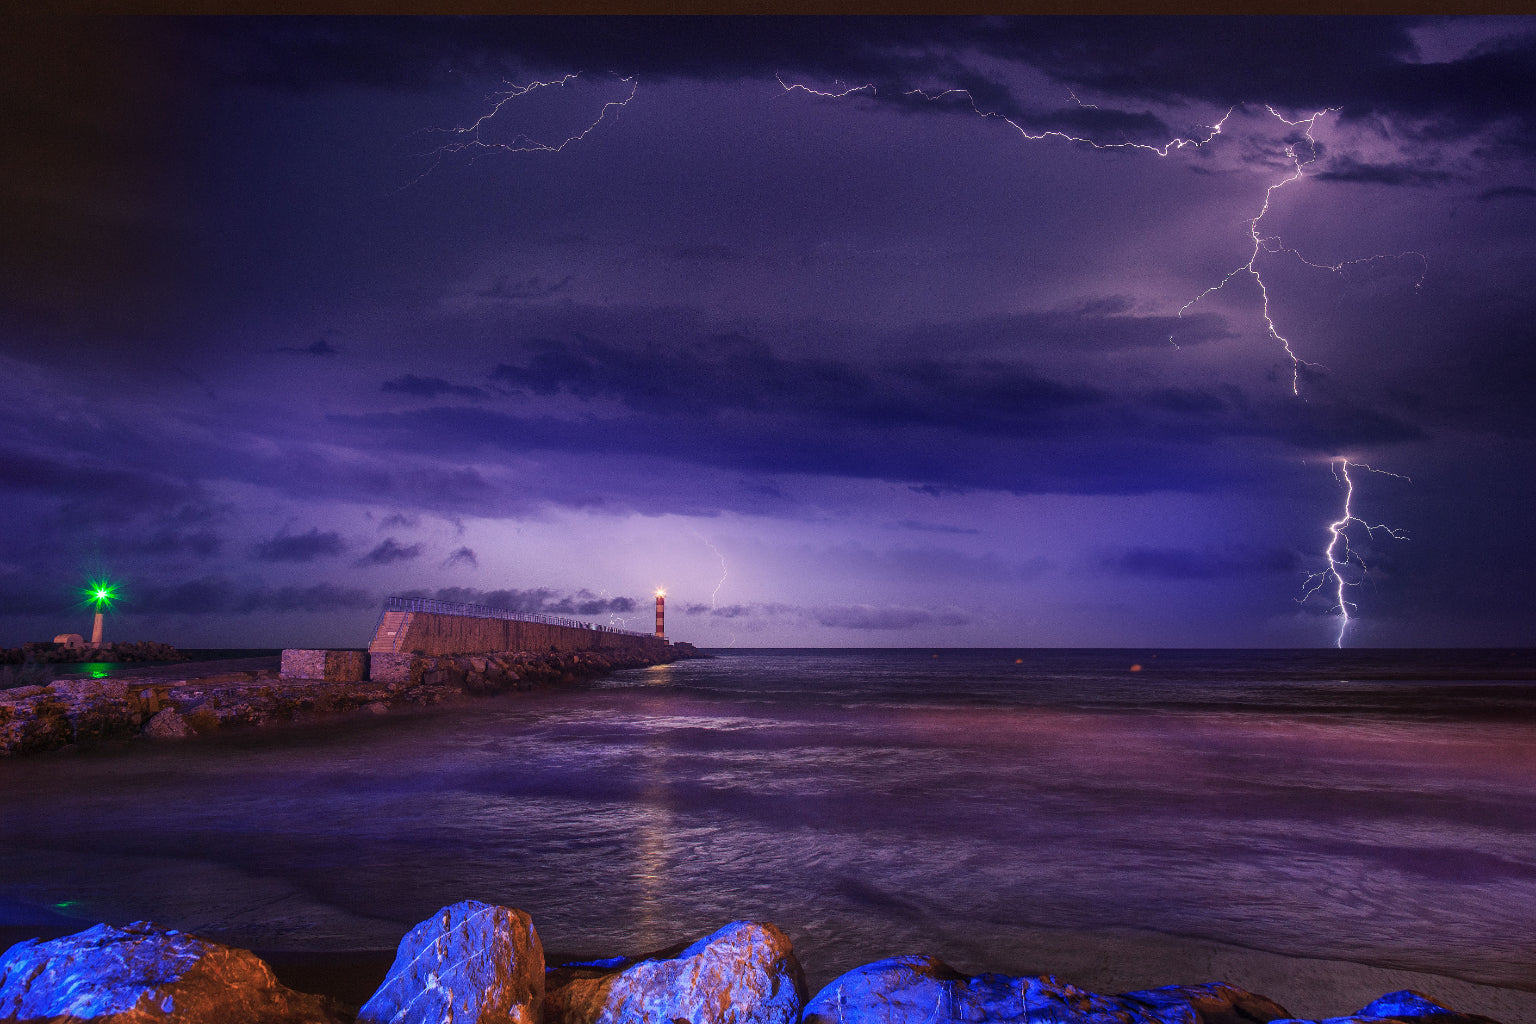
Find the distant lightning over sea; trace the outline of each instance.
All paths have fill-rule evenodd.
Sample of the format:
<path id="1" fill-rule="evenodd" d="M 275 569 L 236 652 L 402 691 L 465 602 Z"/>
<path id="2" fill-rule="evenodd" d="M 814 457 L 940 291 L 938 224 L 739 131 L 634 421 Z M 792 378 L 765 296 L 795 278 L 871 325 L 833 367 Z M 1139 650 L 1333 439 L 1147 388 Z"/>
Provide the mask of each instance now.
<path id="1" fill-rule="evenodd" d="M 1319 145 L 1314 135 L 1319 120 L 1340 108 L 1326 108 L 1294 121 L 1266 104 L 1267 113 L 1291 129 L 1301 129 L 1301 137 L 1285 143 L 1284 153 L 1291 169 L 1282 179 L 1267 186 L 1257 213 L 1247 223 L 1252 244 L 1246 262 L 1184 304 L 1175 315 L 1180 320 L 1189 309 L 1246 272 L 1259 287 L 1260 314 L 1268 336 L 1279 343 L 1292 367 L 1291 394 L 1301 398 L 1300 379 L 1302 366 L 1322 368 L 1321 364 L 1302 359 L 1274 319 L 1270 289 L 1258 264 L 1264 254 L 1287 254 L 1309 267 L 1342 275 L 1348 267 L 1385 260 L 1417 259 L 1421 267 L 1414 292 L 1421 290 L 1429 266 L 1425 254 L 1415 251 L 1363 257 L 1330 264 L 1311 260 L 1295 249 L 1286 247 L 1278 235 L 1267 235 L 1260 229 L 1277 191 L 1306 177 L 1306 168 L 1319 158 Z M 1353 515 L 1353 483 L 1348 473 L 1351 467 L 1402 479 L 1408 478 L 1340 458 L 1332 461 L 1333 473 L 1346 485 L 1342 517 L 1328 526 L 1330 541 L 1324 551 L 1325 568 L 1307 578 L 1303 600 L 1332 584 L 1339 621 L 1337 644 L 1342 647 L 1354 605 L 1345 598 L 1345 587 L 1359 584 L 1345 580 L 1344 571 L 1364 573 L 1366 565 L 1350 547 L 1346 532 L 1351 525 L 1363 526 L 1369 535 L 1381 530 L 1400 540 L 1406 536 L 1385 526 L 1369 524 Z M 1098 149 L 1136 149 L 1163 157 L 1187 147 L 1198 148 L 1220 137 L 1235 108 L 1231 108 L 1200 137 L 1176 136 L 1161 145 L 1130 142 L 1106 143 L 1056 130 L 1032 132 L 1002 113 L 980 109 L 969 89 L 948 89 L 933 93 L 911 88 L 900 95 L 936 102 L 953 97 L 963 98 L 977 117 L 998 120 L 1014 128 L 1023 139 L 1033 142 L 1055 139 Z M 799 90 L 820 98 L 841 99 L 859 93 L 877 94 L 874 84 L 825 90 L 786 81 L 780 76 L 777 81 L 786 92 Z M 1079 108 L 1099 110 L 1069 90 L 1069 97 Z M 1178 348 L 1173 334 L 1168 341 Z"/>
<path id="2" fill-rule="evenodd" d="M 724 557 L 715 545 L 705 537 L 702 533 L 695 529 L 693 533 L 715 556 L 720 562 L 722 573 L 711 594 L 711 610 L 715 610 L 718 606 L 718 595 L 728 576 L 726 561 Z"/>
<path id="3" fill-rule="evenodd" d="M 1382 524 L 1371 524 L 1355 515 L 1353 510 L 1354 484 L 1349 471 L 1353 468 L 1410 482 L 1410 478 L 1337 457 L 1330 464 L 1334 476 L 1344 487 L 1344 497 L 1341 516 L 1327 527 L 1330 539 L 1324 551 L 1327 567 L 1307 578 L 1303 595 L 1297 601 L 1304 602 L 1319 591 L 1330 590 L 1335 602 L 1329 610 L 1337 613 L 1339 619 L 1336 646 L 1342 649 L 1347 629 L 1351 623 L 1350 609 L 1356 606 L 1346 598 L 1346 588 L 1359 586 L 1368 570 L 1366 563 L 1351 545 L 1348 533 L 1349 527 L 1359 525 L 1370 538 L 1380 531 L 1397 540 L 1406 540 L 1408 534 Z M 1359 578 L 1346 579 L 1346 573 Z"/>
<path id="4" fill-rule="evenodd" d="M 1246 273 L 1259 288 L 1260 318 L 1269 337 L 1278 343 L 1290 363 L 1292 395 L 1301 398 L 1301 368 L 1323 366 L 1303 358 L 1275 320 L 1270 287 L 1260 263 L 1266 255 L 1285 254 L 1310 267 L 1343 275 L 1348 267 L 1385 260 L 1416 259 L 1421 267 L 1414 291 L 1421 288 L 1429 267 L 1426 255 L 1416 251 L 1362 257 L 1329 264 L 1311 259 L 1261 228 L 1278 191 L 1305 178 L 1307 167 L 1320 158 L 1320 146 L 1314 135 L 1320 120 L 1339 108 L 1325 108 L 1294 120 L 1266 105 L 1268 114 L 1288 128 L 1300 131 L 1285 142 L 1283 150 L 1289 172 L 1265 188 L 1260 206 L 1247 223 L 1251 243 L 1246 261 L 1178 309 L 1175 319 Z M 489 97 L 490 108 L 470 124 L 454 129 L 435 129 L 453 135 L 453 140 L 433 150 L 434 162 L 416 181 L 428 175 L 446 155 L 489 151 L 558 153 L 591 135 L 613 111 L 628 105 L 638 88 L 634 77 L 613 76 L 629 88 L 626 96 L 605 102 L 594 119 L 559 142 L 541 142 L 520 131 L 504 142 L 487 139 L 485 132 L 509 104 L 537 90 L 564 87 L 582 76 L 577 72 L 553 79 L 512 86 Z M 1201 130 L 1173 137 L 1160 144 L 1130 141 L 1106 142 L 1056 129 L 1033 132 L 1011 116 L 979 107 L 971 90 L 954 88 L 931 92 L 915 88 L 899 94 L 929 103 L 963 102 L 976 117 L 1009 125 L 1027 142 L 1055 140 L 1101 150 L 1140 150 L 1164 159 L 1184 149 L 1198 149 L 1222 137 L 1235 107 Z M 1382 529 L 1396 538 L 1402 535 L 1383 526 L 1367 524 L 1353 514 L 1351 468 L 1392 476 L 1398 475 L 1339 458 L 1330 463 L 1346 489 L 1343 515 L 1329 526 L 1330 542 L 1324 552 L 1325 568 L 1308 577 L 1304 599 L 1331 585 L 1340 622 L 1337 641 L 1341 646 L 1352 617 L 1344 588 L 1359 584 L 1345 579 L 1345 571 L 1364 572 L 1364 564 L 1350 548 L 1346 532 L 1351 525 L 1363 526 L 1369 534 Z M 776 80 L 785 94 L 800 92 L 812 97 L 837 100 L 878 95 L 877 85 L 836 83 L 830 90 L 787 80 L 780 74 Z M 725 560 L 711 542 L 698 535 L 721 562 L 722 574 L 711 595 L 711 608 L 717 608 L 719 592 L 727 577 Z M 1070 101 L 1086 111 L 1101 109 L 1069 92 Z"/>

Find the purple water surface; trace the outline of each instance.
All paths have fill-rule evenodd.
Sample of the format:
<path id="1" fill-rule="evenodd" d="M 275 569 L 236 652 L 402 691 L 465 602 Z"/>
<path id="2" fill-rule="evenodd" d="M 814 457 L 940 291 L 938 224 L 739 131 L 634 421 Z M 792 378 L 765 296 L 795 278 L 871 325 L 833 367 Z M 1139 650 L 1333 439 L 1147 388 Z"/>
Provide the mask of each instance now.
<path id="1" fill-rule="evenodd" d="M 622 674 L 584 689 L 514 694 L 441 709 L 236 732 L 177 744 L 143 742 L 0 762 L 0 915 L 49 911 L 88 921 L 148 918 L 254 948 L 386 948 L 438 906 L 473 897 L 531 912 L 547 948 L 594 957 L 654 948 L 746 916 L 778 922 L 823 975 L 882 956 L 919 951 L 999 968 L 1020 929 L 1147 929 L 1297 955 L 1347 959 L 1536 990 L 1536 696 L 1530 652 L 747 652 Z"/>

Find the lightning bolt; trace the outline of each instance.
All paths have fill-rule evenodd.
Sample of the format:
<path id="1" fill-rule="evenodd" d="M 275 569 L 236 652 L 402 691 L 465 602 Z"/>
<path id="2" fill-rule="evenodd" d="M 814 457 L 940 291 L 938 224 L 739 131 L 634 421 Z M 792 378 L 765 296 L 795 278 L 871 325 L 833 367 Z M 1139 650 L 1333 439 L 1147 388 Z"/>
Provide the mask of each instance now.
<path id="1" fill-rule="evenodd" d="M 582 77 L 579 71 L 546 81 L 535 81 L 522 85 L 505 84 L 507 88 L 488 97 L 489 109 L 470 124 L 456 128 L 435 128 L 426 130 L 433 133 L 449 134 L 455 138 L 431 151 L 433 162 L 425 171 L 405 187 L 410 187 L 427 177 L 447 156 L 468 152 L 477 155 L 483 151 L 560 153 L 570 145 L 584 140 L 606 120 L 610 112 L 627 106 L 637 93 L 639 85 L 633 76 L 614 76 L 630 88 L 624 99 L 605 102 L 594 120 L 581 130 L 556 143 L 538 141 L 521 132 L 508 141 L 487 141 L 482 134 L 508 104 L 541 89 L 564 87 Z"/>
<path id="2" fill-rule="evenodd" d="M 1101 150 L 1132 148 L 1149 151 L 1164 158 L 1177 149 L 1202 146 L 1221 134 L 1223 126 L 1232 113 L 1232 108 L 1216 124 L 1207 126 L 1209 133 L 1201 139 L 1178 136 L 1161 146 L 1127 141 L 1116 143 L 1101 143 L 1089 138 L 1051 129 L 1037 134 L 1030 132 L 1016 121 L 1002 113 L 980 109 L 969 89 L 953 88 L 932 93 L 914 88 L 901 93 L 905 97 L 916 97 L 929 102 L 936 102 L 953 97 L 962 97 L 978 117 L 985 119 L 996 119 L 1010 126 L 1028 141 L 1040 141 L 1053 138 L 1064 141 L 1083 144 Z M 781 75 L 776 77 L 785 92 L 801 91 L 820 98 L 841 99 L 856 93 L 867 92 L 872 96 L 877 95 L 877 88 L 873 83 L 844 88 L 839 91 L 822 91 L 800 83 L 786 83 Z M 1097 109 L 1094 104 L 1085 104 L 1069 91 L 1073 100 L 1081 107 Z"/>
<path id="3" fill-rule="evenodd" d="M 1417 251 L 1369 256 L 1330 264 L 1310 260 L 1296 249 L 1286 247 L 1279 235 L 1267 235 L 1260 226 L 1270 211 L 1276 192 L 1306 177 L 1306 168 L 1319 158 L 1319 145 L 1314 135 L 1319 121 L 1340 108 L 1326 108 L 1292 121 L 1267 104 L 1268 114 L 1292 129 L 1301 129 L 1300 138 L 1284 146 L 1291 172 L 1266 188 L 1257 213 L 1247 222 L 1251 246 L 1246 262 L 1179 308 L 1176 320 L 1205 298 L 1225 288 L 1228 283 L 1246 273 L 1259 286 L 1260 314 L 1268 336 L 1278 342 L 1292 366 L 1292 394 L 1299 398 L 1302 366 L 1325 368 L 1302 358 L 1276 323 L 1272 310 L 1270 289 L 1258 265 L 1265 254 L 1285 254 L 1312 268 L 1343 275 L 1349 267 L 1383 260 L 1418 259 L 1421 269 L 1413 290 L 1420 292 L 1428 271 L 1428 257 Z M 1357 523 L 1371 536 L 1379 529 L 1400 540 L 1407 537 L 1383 525 L 1366 523 L 1352 513 L 1353 484 L 1348 471 L 1354 468 L 1405 480 L 1409 478 L 1341 458 L 1331 463 L 1335 477 L 1346 487 L 1342 517 L 1329 525 L 1330 541 L 1324 552 L 1327 568 L 1308 577 L 1302 601 L 1331 584 L 1340 620 L 1336 643 L 1341 648 L 1354 605 L 1345 598 L 1345 587 L 1359 585 L 1345 579 L 1345 571 L 1363 576 L 1367 566 L 1350 547 L 1346 530 Z M 1164 158 L 1186 147 L 1199 148 L 1220 136 L 1235 107 L 1230 109 L 1202 137 L 1178 136 L 1160 145 L 1133 142 L 1105 143 L 1055 130 L 1033 133 L 1002 113 L 980 109 L 969 89 L 948 89 L 934 93 L 912 88 L 901 95 L 936 102 L 951 97 L 963 97 L 977 117 L 1000 120 L 1013 128 L 1024 139 L 1032 142 L 1053 139 L 1086 145 L 1094 149 L 1140 149 Z M 800 90 L 818 97 L 837 99 L 859 92 L 877 93 L 873 83 L 833 92 L 785 82 L 781 75 L 778 82 L 786 92 Z M 1068 96 L 1079 108 L 1098 109 L 1069 90 Z M 1172 333 L 1169 342 L 1178 347 Z"/>
<path id="4" fill-rule="evenodd" d="M 1319 263 L 1308 259 L 1295 249 L 1285 247 L 1279 235 L 1266 236 L 1259 226 L 1269 212 L 1275 192 L 1305 177 L 1305 168 L 1318 158 L 1317 143 L 1313 135 L 1318 120 L 1340 108 L 1326 108 L 1301 119 L 1290 120 L 1266 104 L 1268 113 L 1291 128 L 1306 126 L 1301 136 L 1307 146 L 1305 158 L 1301 152 L 1301 141 L 1288 144 L 1284 150 L 1292 168 L 1290 174 L 1266 188 L 1260 210 L 1248 223 L 1252 246 L 1247 262 L 1232 271 L 1218 283 L 1205 290 L 1181 307 L 1175 318 L 1181 319 L 1186 311 L 1208 296 L 1223 289 L 1229 282 L 1246 272 L 1257 284 L 1261 298 L 1261 316 L 1268 335 L 1280 344 L 1292 367 L 1292 394 L 1300 398 L 1299 381 L 1302 366 L 1325 368 L 1320 364 L 1306 361 L 1297 354 L 1290 339 L 1279 330 L 1271 311 L 1270 290 L 1257 265 L 1263 253 L 1282 253 L 1290 255 L 1308 266 L 1342 275 L 1347 267 L 1376 261 L 1417 257 L 1421 264 L 1419 277 L 1414 287 L 1416 293 L 1421 290 L 1428 268 L 1428 259 L 1424 254 L 1416 251 L 1371 256 L 1330 264 Z"/>
<path id="5" fill-rule="evenodd" d="M 1353 510 L 1354 484 L 1349 472 L 1352 468 L 1411 482 L 1409 477 L 1374 468 L 1364 463 L 1353 463 L 1344 458 L 1335 458 L 1330 464 L 1333 473 L 1344 489 L 1344 500 L 1340 517 L 1328 525 L 1329 541 L 1323 552 L 1326 568 L 1309 576 L 1304 585 L 1305 590 L 1297 602 L 1301 604 L 1320 591 L 1330 590 L 1335 601 L 1329 612 L 1337 612 L 1339 619 L 1336 646 L 1342 649 L 1346 632 L 1351 621 L 1350 610 L 1358 607 L 1346 598 L 1346 587 L 1359 586 L 1368 571 L 1366 563 L 1351 545 L 1347 531 L 1354 525 L 1363 527 L 1368 538 L 1373 538 L 1378 530 L 1397 540 L 1408 540 L 1408 534 L 1382 524 L 1371 524 L 1355 515 Z M 1346 573 L 1356 578 L 1347 580 Z"/>
<path id="6" fill-rule="evenodd" d="M 717 609 L 718 594 L 728 575 L 726 561 L 715 545 L 695 529 L 692 533 L 720 560 L 722 574 L 711 595 L 711 610 Z"/>
<path id="7" fill-rule="evenodd" d="M 1428 270 L 1428 258 L 1418 251 L 1376 255 L 1327 264 L 1308 259 L 1297 250 L 1285 247 L 1279 235 L 1265 235 L 1259 226 L 1271 208 L 1274 192 L 1306 177 L 1305 168 L 1318 158 L 1318 144 L 1313 134 L 1320 119 L 1340 108 L 1325 108 L 1293 121 L 1266 104 L 1267 113 L 1290 128 L 1302 128 L 1302 139 L 1288 144 L 1283 151 L 1292 168 L 1287 176 L 1267 187 L 1259 210 L 1248 224 L 1252 246 L 1246 262 L 1181 307 L 1175 317 L 1180 320 L 1189 309 L 1208 296 L 1223 289 L 1231 281 L 1246 272 L 1257 284 L 1261 299 L 1261 317 L 1269 336 L 1279 343 L 1292 367 L 1292 394 L 1300 397 L 1299 380 L 1302 366 L 1326 368 L 1301 358 L 1286 335 L 1281 332 L 1272 314 L 1270 290 L 1258 266 L 1261 255 L 1268 253 L 1286 253 L 1308 266 L 1342 275 L 1348 267 L 1377 261 L 1416 258 L 1420 263 L 1420 274 L 1414 287 L 1416 294 L 1421 289 Z M 1054 129 L 1034 134 L 1010 117 L 978 106 L 970 90 L 957 88 L 932 93 L 919 89 L 909 89 L 901 95 L 936 102 L 952 97 L 962 97 L 979 118 L 999 120 L 1013 128 L 1024 139 L 1032 142 L 1053 139 L 1085 145 L 1097 150 L 1138 149 L 1163 157 L 1186 147 L 1200 148 L 1220 136 L 1235 108 L 1231 108 L 1201 137 L 1177 136 L 1161 145 L 1131 142 L 1105 143 Z M 782 76 L 776 76 L 784 92 L 799 90 L 820 98 L 840 99 L 859 92 L 877 93 L 876 85 L 868 84 L 831 91 L 818 90 L 803 84 L 785 82 Z M 1068 96 L 1081 109 L 1099 109 L 1096 104 L 1086 103 L 1069 89 Z M 1172 334 L 1169 341 L 1178 347 Z"/>
<path id="8" fill-rule="evenodd" d="M 818 90 L 806 85 L 798 83 L 786 83 L 781 75 L 775 75 L 785 92 L 802 91 L 814 96 L 833 99 L 841 99 L 853 94 L 866 91 L 873 95 L 877 92 L 875 85 L 871 83 L 844 88 L 836 92 Z"/>

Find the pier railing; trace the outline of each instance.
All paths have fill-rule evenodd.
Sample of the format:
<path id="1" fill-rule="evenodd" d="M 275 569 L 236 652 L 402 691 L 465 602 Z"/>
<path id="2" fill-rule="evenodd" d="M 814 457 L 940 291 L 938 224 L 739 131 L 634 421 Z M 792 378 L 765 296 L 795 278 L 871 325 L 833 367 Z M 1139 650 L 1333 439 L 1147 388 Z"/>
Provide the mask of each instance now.
<path id="1" fill-rule="evenodd" d="M 545 613 L 516 611 L 488 606 L 441 601 L 434 599 L 392 596 L 386 599 L 384 612 L 399 611 L 528 622 L 582 629 L 606 633 L 649 638 L 652 634 L 583 621 Z"/>

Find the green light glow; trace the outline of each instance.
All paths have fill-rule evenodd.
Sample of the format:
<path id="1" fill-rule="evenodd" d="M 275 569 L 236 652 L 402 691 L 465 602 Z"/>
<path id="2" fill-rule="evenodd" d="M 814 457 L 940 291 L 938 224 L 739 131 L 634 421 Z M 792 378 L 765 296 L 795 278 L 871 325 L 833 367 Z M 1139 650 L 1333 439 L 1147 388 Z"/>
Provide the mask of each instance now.
<path id="1" fill-rule="evenodd" d="M 90 581 L 82 591 L 86 602 L 95 605 L 97 611 L 109 610 L 112 603 L 118 599 L 117 585 L 105 579 Z"/>

